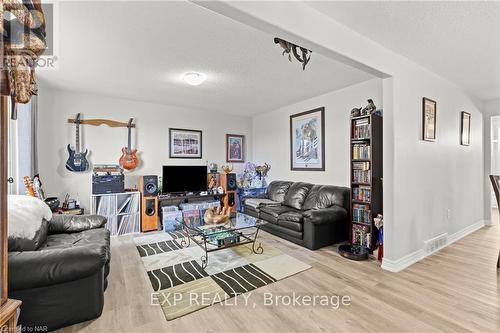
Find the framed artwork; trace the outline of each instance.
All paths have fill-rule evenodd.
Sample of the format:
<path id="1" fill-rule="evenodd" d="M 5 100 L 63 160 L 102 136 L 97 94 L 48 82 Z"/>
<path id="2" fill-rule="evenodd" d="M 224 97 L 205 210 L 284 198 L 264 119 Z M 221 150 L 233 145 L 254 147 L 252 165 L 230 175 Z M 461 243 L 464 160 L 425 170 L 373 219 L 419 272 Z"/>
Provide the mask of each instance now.
<path id="1" fill-rule="evenodd" d="M 291 170 L 325 171 L 325 123 L 324 107 L 315 109 L 290 116 L 290 136 L 291 166 Z"/>
<path id="2" fill-rule="evenodd" d="M 470 145 L 471 141 L 471 114 L 467 112 L 461 112 L 461 145 L 468 146 Z"/>
<path id="3" fill-rule="evenodd" d="M 244 155 L 245 157 L 244 151 L 245 147 L 244 146 L 244 135 L 226 134 L 226 158 L 227 162 L 235 163 L 244 162 Z"/>
<path id="4" fill-rule="evenodd" d="M 169 144 L 170 158 L 202 158 L 202 131 L 198 130 L 181 129 L 173 128 L 169 128 Z"/>
<path id="5" fill-rule="evenodd" d="M 422 103 L 423 135 L 423 141 L 436 141 L 436 120 L 437 116 L 436 109 L 436 102 L 430 99 L 424 97 Z"/>

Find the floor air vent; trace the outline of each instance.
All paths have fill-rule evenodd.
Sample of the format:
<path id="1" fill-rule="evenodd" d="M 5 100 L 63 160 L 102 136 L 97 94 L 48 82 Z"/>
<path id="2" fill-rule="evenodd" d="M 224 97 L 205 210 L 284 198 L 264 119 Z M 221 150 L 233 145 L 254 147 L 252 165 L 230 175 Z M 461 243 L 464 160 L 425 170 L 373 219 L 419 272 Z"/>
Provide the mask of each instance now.
<path id="1" fill-rule="evenodd" d="M 437 236 L 424 242 L 424 248 L 427 253 L 431 253 L 436 251 L 446 246 L 448 241 L 448 233 L 444 233 L 442 234 Z"/>

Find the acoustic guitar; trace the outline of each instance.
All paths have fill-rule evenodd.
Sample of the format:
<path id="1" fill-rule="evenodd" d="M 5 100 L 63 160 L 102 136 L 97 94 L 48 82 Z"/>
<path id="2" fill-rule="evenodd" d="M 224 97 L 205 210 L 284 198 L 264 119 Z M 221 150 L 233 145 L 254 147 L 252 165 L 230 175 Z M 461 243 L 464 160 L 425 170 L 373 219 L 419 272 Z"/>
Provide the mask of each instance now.
<path id="1" fill-rule="evenodd" d="M 70 143 L 67 147 L 69 157 L 66 163 L 66 169 L 73 172 L 83 172 L 89 170 L 89 163 L 86 157 L 88 153 L 87 149 L 83 152 L 81 152 L 80 143 L 80 138 L 79 127 L 81 122 L 80 119 L 80 114 L 77 114 L 75 119 L 76 129 L 76 135 L 75 150 L 71 149 Z"/>
<path id="2" fill-rule="evenodd" d="M 136 168 L 139 164 L 139 161 L 137 157 L 137 149 L 132 149 L 131 146 L 131 132 L 133 119 L 132 117 L 129 121 L 127 126 L 128 130 L 128 146 L 122 148 L 122 155 L 120 159 L 119 158 L 119 163 L 122 168 L 128 170 L 132 170 Z"/>

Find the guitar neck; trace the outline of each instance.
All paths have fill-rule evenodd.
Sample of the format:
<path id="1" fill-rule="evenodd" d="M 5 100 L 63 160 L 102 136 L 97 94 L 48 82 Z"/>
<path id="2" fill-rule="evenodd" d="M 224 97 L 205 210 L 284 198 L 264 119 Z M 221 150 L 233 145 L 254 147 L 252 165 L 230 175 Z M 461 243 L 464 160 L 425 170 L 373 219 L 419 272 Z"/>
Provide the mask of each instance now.
<path id="1" fill-rule="evenodd" d="M 131 127 L 128 127 L 128 151 L 130 154 L 131 150 Z"/>
<path id="2" fill-rule="evenodd" d="M 75 149 L 76 153 L 80 153 L 80 142 L 79 127 L 79 123 L 77 123 L 76 126 L 76 145 Z"/>

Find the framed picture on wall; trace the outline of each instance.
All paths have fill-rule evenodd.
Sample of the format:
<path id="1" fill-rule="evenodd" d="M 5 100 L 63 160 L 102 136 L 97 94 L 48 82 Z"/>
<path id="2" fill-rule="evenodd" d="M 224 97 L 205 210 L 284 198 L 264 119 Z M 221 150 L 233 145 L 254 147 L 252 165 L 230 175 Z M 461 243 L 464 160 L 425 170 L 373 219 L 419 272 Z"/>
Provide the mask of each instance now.
<path id="1" fill-rule="evenodd" d="M 467 112 L 461 112 L 461 145 L 468 146 L 470 145 L 471 141 L 471 114 Z"/>
<path id="2" fill-rule="evenodd" d="M 169 128 L 169 146 L 170 158 L 202 158 L 202 131 L 198 130 L 181 129 L 173 128 Z"/>
<path id="3" fill-rule="evenodd" d="M 291 163 L 291 170 L 325 171 L 325 120 L 324 107 L 315 109 L 290 116 L 290 141 Z"/>
<path id="4" fill-rule="evenodd" d="M 437 115 L 436 106 L 436 102 L 430 99 L 424 97 L 422 104 L 422 115 L 423 123 L 422 127 L 423 131 L 423 141 L 436 141 L 436 121 Z"/>
<path id="5" fill-rule="evenodd" d="M 244 149 L 245 149 L 244 144 L 244 136 L 242 135 L 230 134 L 226 134 L 226 158 L 227 162 L 237 163 L 244 162 L 244 158 L 245 154 Z"/>

